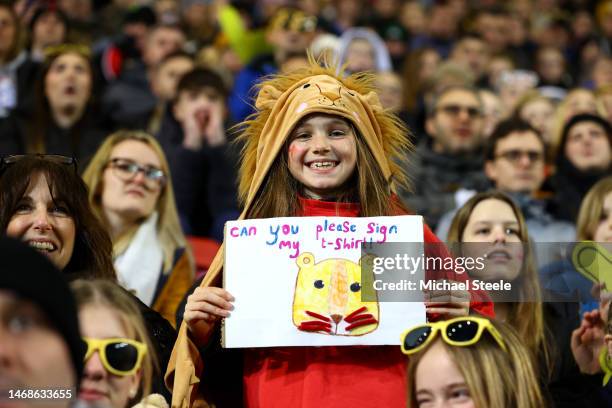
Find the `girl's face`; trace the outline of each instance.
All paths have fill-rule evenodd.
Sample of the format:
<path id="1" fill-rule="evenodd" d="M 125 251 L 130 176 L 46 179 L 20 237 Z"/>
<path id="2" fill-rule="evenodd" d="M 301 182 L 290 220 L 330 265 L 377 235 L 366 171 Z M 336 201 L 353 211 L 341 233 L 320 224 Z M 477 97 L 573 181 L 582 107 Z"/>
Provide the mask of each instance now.
<path id="1" fill-rule="evenodd" d="M 550 135 L 549 131 L 552 119 L 555 111 L 552 103 L 544 99 L 536 99 L 523 107 L 520 113 L 522 119 L 526 121 L 539 131 L 545 139 L 546 142 L 549 142 Z"/>
<path id="2" fill-rule="evenodd" d="M 509 281 L 516 279 L 520 273 L 523 262 L 524 254 L 522 242 L 520 236 L 520 229 L 518 220 L 511 206 L 503 201 L 491 198 L 483 200 L 474 207 L 462 236 L 464 255 L 475 259 L 479 257 L 484 258 L 484 268 L 476 268 L 471 271 L 469 276 L 487 281 L 496 281 L 502 279 Z"/>
<path id="3" fill-rule="evenodd" d="M 585 121 L 576 124 L 569 130 L 565 147 L 565 154 L 575 167 L 582 171 L 594 169 L 605 169 L 609 167 L 612 159 L 610 142 L 603 128 L 597 123 Z"/>
<path id="4" fill-rule="evenodd" d="M 565 121 L 569 120 L 571 117 L 576 115 L 580 113 L 589 113 L 596 114 L 597 112 L 596 99 L 592 92 L 585 90 L 577 90 L 569 94 L 566 99 L 566 104 Z"/>
<path id="5" fill-rule="evenodd" d="M 6 234 L 27 243 L 48 257 L 58 269 L 63 270 L 69 262 L 73 253 L 76 234 L 76 229 L 74 221 L 70 215 L 65 203 L 58 202 L 52 197 L 49 186 L 45 177 L 40 174 L 31 178 L 30 184 L 24 195 L 18 204 L 13 215 L 8 224 Z"/>
<path id="6" fill-rule="evenodd" d="M 105 406 L 122 408 L 127 406 L 129 400 L 137 394 L 141 377 L 141 372 L 127 376 L 118 376 L 110 373 L 104 366 L 100 357 L 99 350 L 96 350 L 85 363 L 78 399 L 96 406 Z M 82 336 L 95 339 L 118 338 L 129 338 L 125 328 L 116 312 L 109 308 L 101 305 L 87 305 L 79 311 L 79 320 Z"/>
<path id="7" fill-rule="evenodd" d="M 403 93 L 402 80 L 397 74 L 389 72 L 377 74 L 376 84 L 379 91 L 379 95 L 380 101 L 384 108 L 396 112 L 400 112 L 402 105 L 402 99 Z"/>
<path id="8" fill-rule="evenodd" d="M 101 201 L 105 214 L 111 218 L 118 218 L 130 223 L 149 216 L 154 212 L 160 196 L 162 187 L 158 181 L 148 179 L 142 170 L 138 170 L 135 175 L 128 171 L 131 165 L 135 164 L 143 169 L 161 169 L 161 162 L 156 152 L 151 147 L 144 143 L 136 140 L 126 140 L 116 145 L 112 150 L 109 158 L 109 162 L 104 171 Z"/>
<path id="9" fill-rule="evenodd" d="M 352 126 L 345 120 L 334 115 L 314 114 L 302 120 L 296 127 L 290 136 L 290 142 L 288 150 L 288 163 L 289 171 L 293 177 L 303 185 L 306 194 L 313 198 L 320 198 L 332 196 L 345 184 L 355 171 L 357 156 L 355 134 Z"/>
<path id="10" fill-rule="evenodd" d="M 599 242 L 603 242 L 612 243 L 612 192 L 608 192 L 604 199 L 601 217 L 596 229 L 593 237 L 594 241 Z"/>
<path id="11" fill-rule="evenodd" d="M 345 60 L 347 64 L 346 69 L 351 73 L 366 71 L 372 71 L 376 69 L 375 51 L 372 45 L 367 40 L 361 39 L 354 39 L 347 48 Z"/>
<path id="12" fill-rule="evenodd" d="M 417 407 L 422 408 L 446 407 L 461 408 L 475 408 L 475 404 L 472 399 L 470 391 L 463 376 L 439 339 L 427 349 L 427 350 L 421 359 L 416 370 L 415 387 Z"/>
<path id="13" fill-rule="evenodd" d="M 440 62 L 441 57 L 436 51 L 432 50 L 428 50 L 422 55 L 421 60 L 421 68 L 419 74 L 420 81 L 424 81 L 431 78 L 435 72 Z"/>
<path id="14" fill-rule="evenodd" d="M 66 53 L 58 57 L 53 61 L 45 78 L 45 93 L 52 107 L 63 107 L 67 106 L 74 107 L 81 109 L 85 106 L 91 95 L 92 81 L 90 67 L 88 61 L 83 57 L 78 54 L 72 53 Z"/>

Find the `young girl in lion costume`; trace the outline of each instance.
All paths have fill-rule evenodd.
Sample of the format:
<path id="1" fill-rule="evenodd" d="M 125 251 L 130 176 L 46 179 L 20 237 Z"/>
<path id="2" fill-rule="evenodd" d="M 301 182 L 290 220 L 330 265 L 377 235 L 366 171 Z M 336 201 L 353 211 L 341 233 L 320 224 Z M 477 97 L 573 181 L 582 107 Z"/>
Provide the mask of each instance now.
<path id="1" fill-rule="evenodd" d="M 273 76 L 260 84 L 256 105 L 257 113 L 245 122 L 241 139 L 244 145 L 240 171 L 239 195 L 244 209 L 239 219 L 297 216 L 385 216 L 409 214 L 395 195 L 396 188 L 407 181 L 398 164 L 411 146 L 408 131 L 396 117 L 384 111 L 373 88 L 373 76 L 361 74 L 343 78 L 334 67 L 322 67 L 312 60 L 309 67 L 289 74 Z M 173 389 L 172 407 L 217 405 L 224 406 L 245 405 L 251 407 L 406 407 L 405 361 L 398 347 L 303 347 L 236 350 L 221 350 L 218 345 L 219 320 L 228 316 L 232 308 L 232 295 L 220 287 L 223 263 L 223 250 L 221 248 L 200 287 L 188 299 L 181 328 L 166 375 L 167 385 Z M 492 305 L 489 301 L 475 302 L 474 293 L 464 292 L 464 302 L 451 303 L 447 300 L 426 303 L 428 314 L 452 317 L 469 313 L 469 307 L 481 313 L 492 314 Z M 446 272 L 433 274 L 428 271 L 428 279 L 444 278 L 462 281 L 464 276 Z M 423 237 L 426 243 L 440 242 L 426 225 Z M 230 361 L 237 361 L 237 367 L 230 367 Z"/>

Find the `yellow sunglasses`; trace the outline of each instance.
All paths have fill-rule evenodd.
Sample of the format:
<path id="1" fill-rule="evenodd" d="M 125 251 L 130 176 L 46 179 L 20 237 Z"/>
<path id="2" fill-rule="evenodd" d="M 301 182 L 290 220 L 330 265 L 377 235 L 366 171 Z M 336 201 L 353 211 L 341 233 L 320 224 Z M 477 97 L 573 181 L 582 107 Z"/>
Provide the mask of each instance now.
<path id="1" fill-rule="evenodd" d="M 147 347 L 145 344 L 135 340 L 123 338 L 109 338 L 103 339 L 83 338 L 87 348 L 84 360 L 85 362 L 92 356 L 95 351 L 99 351 L 100 359 L 107 371 L 118 376 L 126 376 L 134 374 L 140 367 L 143 359 L 147 351 Z"/>
<path id="2" fill-rule="evenodd" d="M 424 348 L 434 339 L 437 332 L 440 331 L 443 340 L 448 344 L 454 346 L 469 346 L 477 343 L 480 339 L 485 329 L 489 332 L 503 350 L 507 350 L 501 335 L 499 332 L 488 319 L 472 316 L 467 316 L 434 323 L 428 323 L 414 327 L 405 331 L 401 337 L 402 341 L 401 346 L 402 352 L 407 355 L 413 354 L 418 352 Z"/>

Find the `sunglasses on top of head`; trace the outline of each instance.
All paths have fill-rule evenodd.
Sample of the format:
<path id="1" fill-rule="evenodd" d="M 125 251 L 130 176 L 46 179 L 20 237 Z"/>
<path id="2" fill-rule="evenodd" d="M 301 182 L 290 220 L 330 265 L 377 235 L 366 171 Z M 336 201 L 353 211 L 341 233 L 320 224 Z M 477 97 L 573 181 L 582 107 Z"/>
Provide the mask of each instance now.
<path id="1" fill-rule="evenodd" d="M 438 332 L 441 334 L 441 338 L 449 345 L 462 347 L 474 345 L 481 339 L 483 332 L 487 331 L 504 351 L 507 351 L 505 344 L 501 335 L 489 320 L 480 317 L 472 316 L 465 316 L 452 319 L 440 322 L 428 323 L 414 327 L 405 331 L 402 335 L 401 349 L 404 354 L 409 355 L 419 352 L 432 342 Z"/>

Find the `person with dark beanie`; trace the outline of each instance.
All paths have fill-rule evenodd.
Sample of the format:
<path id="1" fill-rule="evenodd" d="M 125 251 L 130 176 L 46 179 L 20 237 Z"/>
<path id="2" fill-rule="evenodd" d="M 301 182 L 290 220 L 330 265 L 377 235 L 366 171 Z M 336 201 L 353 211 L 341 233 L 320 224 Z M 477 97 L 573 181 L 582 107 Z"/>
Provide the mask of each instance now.
<path id="1" fill-rule="evenodd" d="M 7 237 L 0 237 L 0 256 L 3 261 L 0 277 L 0 371 L 0 404 L 6 401 L 27 399 L 31 401 L 44 399 L 48 407 L 69 407 L 76 395 L 83 369 L 84 349 L 79 330 L 77 310 L 73 296 L 63 276 L 49 260 L 37 251 L 18 241 Z M 40 392 L 38 396 L 29 396 L 26 391 Z M 51 391 L 51 396 L 46 395 L 47 390 Z"/>
<path id="2" fill-rule="evenodd" d="M 598 181 L 612 172 L 612 126 L 602 117 L 590 114 L 577 114 L 570 119 L 563 129 L 556 159 L 556 173 L 548 180 L 554 192 L 553 206 L 551 210 L 557 218 L 575 223 L 582 200 L 591 187 Z"/>

